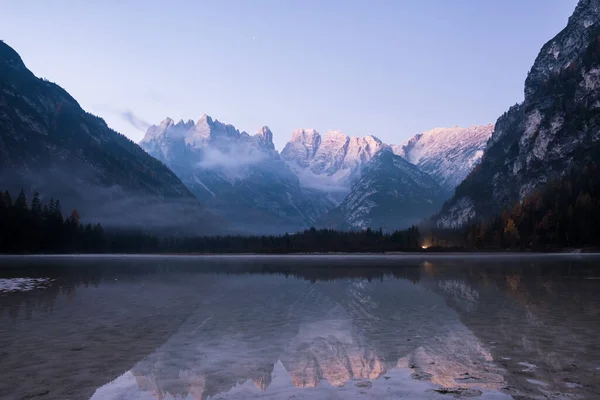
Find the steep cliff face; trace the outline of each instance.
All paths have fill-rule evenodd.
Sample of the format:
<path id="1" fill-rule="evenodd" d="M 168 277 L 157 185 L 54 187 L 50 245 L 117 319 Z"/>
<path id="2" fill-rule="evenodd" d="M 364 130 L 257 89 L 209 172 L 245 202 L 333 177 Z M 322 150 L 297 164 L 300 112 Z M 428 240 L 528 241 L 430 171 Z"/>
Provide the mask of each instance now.
<path id="1" fill-rule="evenodd" d="M 451 128 L 437 128 L 416 135 L 402 145 L 393 146 L 394 153 L 401 156 L 411 163 L 417 166 L 436 180 L 445 190 L 452 192 L 459 183 L 463 181 L 466 177 L 480 161 L 487 143 L 494 129 L 494 124 L 485 125 L 466 128 L 455 127 Z"/>
<path id="2" fill-rule="evenodd" d="M 199 232 L 204 231 L 208 219 L 200 210 L 196 199 L 178 178 L 163 164 L 150 156 L 130 140 L 109 128 L 103 120 L 85 112 L 67 92 L 56 84 L 35 77 L 12 48 L 0 41 L 0 188 L 12 190 L 39 191 L 43 197 L 59 197 L 66 213 L 77 207 L 84 221 L 100 222 L 107 226 L 132 227 L 180 230 L 191 225 Z"/>
<path id="3" fill-rule="evenodd" d="M 339 131 L 332 130 L 322 136 L 316 131 L 312 129 L 300 129 L 293 132 L 292 138 L 281 152 L 281 156 L 298 177 L 302 186 L 334 194 L 341 198 L 349 191 L 351 184 L 357 180 L 363 165 L 382 149 L 389 147 L 374 136 L 358 137 L 350 137 Z"/>
<path id="4" fill-rule="evenodd" d="M 352 187 L 349 193 L 342 201 L 339 206 L 329 212 L 319 221 L 319 225 L 326 227 L 340 229 L 352 229 L 381 228 L 387 231 L 405 228 L 417 223 L 436 211 L 447 197 L 447 192 L 436 183 L 433 178 L 391 151 L 391 148 L 380 151 L 363 169 L 360 178 Z"/>
<path id="5" fill-rule="evenodd" d="M 274 148 L 272 132 L 265 126 L 252 135 L 204 115 L 197 123 L 181 121 L 177 123 L 168 118 L 159 125 L 150 127 L 140 145 L 152 155 L 169 166 L 212 213 L 228 221 L 231 229 L 241 233 L 277 233 L 292 232 L 310 226 L 317 217 L 331 207 L 326 197 L 301 188 L 297 178 Z"/>
<path id="6" fill-rule="evenodd" d="M 457 187 L 455 197 L 444 206 L 436 220 L 439 227 L 457 227 L 474 218 L 484 217 L 500 211 L 502 207 L 522 198 L 532 191 L 590 157 L 597 157 L 600 151 L 600 0 L 581 0 L 569 20 L 565 29 L 543 46 L 525 82 L 525 98 L 523 103 L 514 106 L 498 119 L 494 132 L 479 166 Z"/>

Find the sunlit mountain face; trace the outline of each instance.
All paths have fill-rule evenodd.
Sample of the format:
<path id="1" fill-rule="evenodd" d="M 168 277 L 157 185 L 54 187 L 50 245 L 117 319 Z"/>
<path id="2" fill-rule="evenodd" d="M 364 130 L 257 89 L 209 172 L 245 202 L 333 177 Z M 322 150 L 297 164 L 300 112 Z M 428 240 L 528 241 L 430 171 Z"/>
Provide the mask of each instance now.
<path id="1" fill-rule="evenodd" d="M 12 260 L 13 267 L 0 269 L 5 282 L 23 278 L 48 280 L 38 287 L 0 294 L 3 360 L 0 370 L 0 395 L 19 398 L 33 395 L 43 386 L 46 398 L 129 399 L 172 399 L 323 398 L 448 398 L 449 394 L 493 399 L 536 398 L 552 393 L 568 398 L 594 399 L 600 389 L 596 379 L 600 368 L 600 350 L 597 346 L 600 288 L 594 268 L 597 258 L 561 256 L 560 260 L 530 256 L 499 258 L 401 258 L 337 257 L 318 262 L 296 257 L 152 258 L 87 258 L 41 259 L 27 267 Z"/>

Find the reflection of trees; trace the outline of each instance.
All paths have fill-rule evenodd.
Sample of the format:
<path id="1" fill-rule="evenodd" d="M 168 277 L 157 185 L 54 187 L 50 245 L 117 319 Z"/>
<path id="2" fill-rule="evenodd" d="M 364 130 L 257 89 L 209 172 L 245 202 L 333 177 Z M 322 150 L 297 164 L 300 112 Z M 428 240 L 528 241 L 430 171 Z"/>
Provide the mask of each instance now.
<path id="1" fill-rule="evenodd" d="M 369 260 L 336 258 L 321 260 L 313 258 L 308 261 L 295 258 L 288 262 L 280 258 L 259 258 L 255 261 L 251 259 L 235 258 L 216 259 L 207 262 L 203 259 L 188 257 L 162 258 L 158 257 L 140 258 L 104 257 L 100 258 L 82 257 L 67 257 L 63 258 L 16 259 L 11 261 L 11 268 L 1 270 L 2 277 L 9 278 L 13 277 L 52 278 L 52 283 L 37 290 L 22 292 L 14 292 L 0 297 L 0 318 L 5 312 L 14 319 L 23 311 L 30 317 L 35 309 L 43 313 L 51 312 L 58 296 L 64 296 L 71 300 L 75 298 L 79 286 L 97 286 L 103 283 L 118 281 L 136 282 L 143 279 L 167 275 L 192 275 L 213 274 L 238 275 L 279 275 L 304 279 L 312 282 L 341 280 L 355 278 L 365 279 L 369 281 L 380 280 L 386 277 L 404 278 L 415 282 L 419 280 L 418 260 L 398 263 L 395 259 L 374 262 Z"/>
<path id="2" fill-rule="evenodd" d="M 600 388 L 596 382 L 597 372 L 596 360 L 600 359 L 600 348 L 596 345 L 600 327 L 598 305 L 600 301 L 600 287 L 597 281 L 585 279 L 598 274 L 595 260 L 571 262 L 559 259 L 525 261 L 502 265 L 498 263 L 482 263 L 476 266 L 454 266 L 451 270 L 442 265 L 436 278 L 438 283 L 460 278 L 466 289 L 454 292 L 438 290 L 444 286 L 431 281 L 423 283 L 443 295 L 448 304 L 457 310 L 463 323 L 469 327 L 484 343 L 494 343 L 491 349 L 494 358 L 508 369 L 509 384 L 523 389 L 524 394 L 539 393 L 538 387 L 526 379 L 535 379 L 549 383 L 547 390 L 580 395 L 584 398 L 595 398 L 599 396 Z M 519 362 L 533 363 L 538 367 L 528 371 Z M 478 293 L 479 298 L 474 301 L 468 295 L 469 291 Z M 568 385 L 568 382 L 580 382 L 585 386 Z M 485 270 L 483 274 L 477 270 Z"/>

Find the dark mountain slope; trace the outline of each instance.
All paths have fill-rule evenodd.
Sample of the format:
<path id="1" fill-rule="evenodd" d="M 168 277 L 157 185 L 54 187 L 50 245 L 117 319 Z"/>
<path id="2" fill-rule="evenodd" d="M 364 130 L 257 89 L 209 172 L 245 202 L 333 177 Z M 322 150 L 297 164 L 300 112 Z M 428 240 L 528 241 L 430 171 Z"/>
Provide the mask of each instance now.
<path id="1" fill-rule="evenodd" d="M 388 231 L 405 228 L 418 223 L 439 208 L 447 196 L 447 192 L 436 183 L 433 178 L 399 156 L 394 154 L 391 149 L 384 149 L 378 153 L 364 166 L 359 181 L 352 186 L 351 192 L 343 199 L 340 205 L 325 215 L 317 225 L 325 227 L 339 229 L 363 229 L 370 228 Z"/>
<path id="2" fill-rule="evenodd" d="M 490 216 L 499 212 L 505 206 L 510 205 L 544 184 L 557 178 L 572 168 L 582 165 L 600 145 L 600 0 L 581 0 L 569 20 L 565 29 L 543 46 L 525 82 L 525 98 L 523 103 L 514 106 L 498 119 L 494 132 L 480 164 L 457 188 L 454 198 L 445 205 L 435 220 L 440 227 L 460 227 L 471 219 Z"/>
<path id="3" fill-rule="evenodd" d="M 180 180 L 163 164 L 150 156 L 132 141 L 110 129 L 102 119 L 85 112 L 67 92 L 57 85 L 36 77 L 26 67 L 18 54 L 4 42 L 0 42 L 0 187 L 17 191 L 22 188 L 29 192 L 35 190 L 48 197 L 59 197 L 67 213 L 73 207 L 78 207 L 83 219 L 98 222 L 111 226 L 169 228 L 180 229 L 179 224 L 184 221 L 191 221 L 202 215 L 194 197 Z"/>

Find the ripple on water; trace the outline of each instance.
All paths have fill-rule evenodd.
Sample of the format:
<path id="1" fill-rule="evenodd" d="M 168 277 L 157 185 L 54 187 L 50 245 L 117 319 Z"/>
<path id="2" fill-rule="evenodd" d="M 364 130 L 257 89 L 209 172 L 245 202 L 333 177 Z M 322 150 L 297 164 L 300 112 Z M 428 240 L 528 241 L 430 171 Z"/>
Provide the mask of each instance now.
<path id="1" fill-rule="evenodd" d="M 38 288 L 48 286 L 53 279 L 47 278 L 36 278 L 20 277 L 18 278 L 0 278 L 0 294 L 13 292 L 28 291 Z"/>

